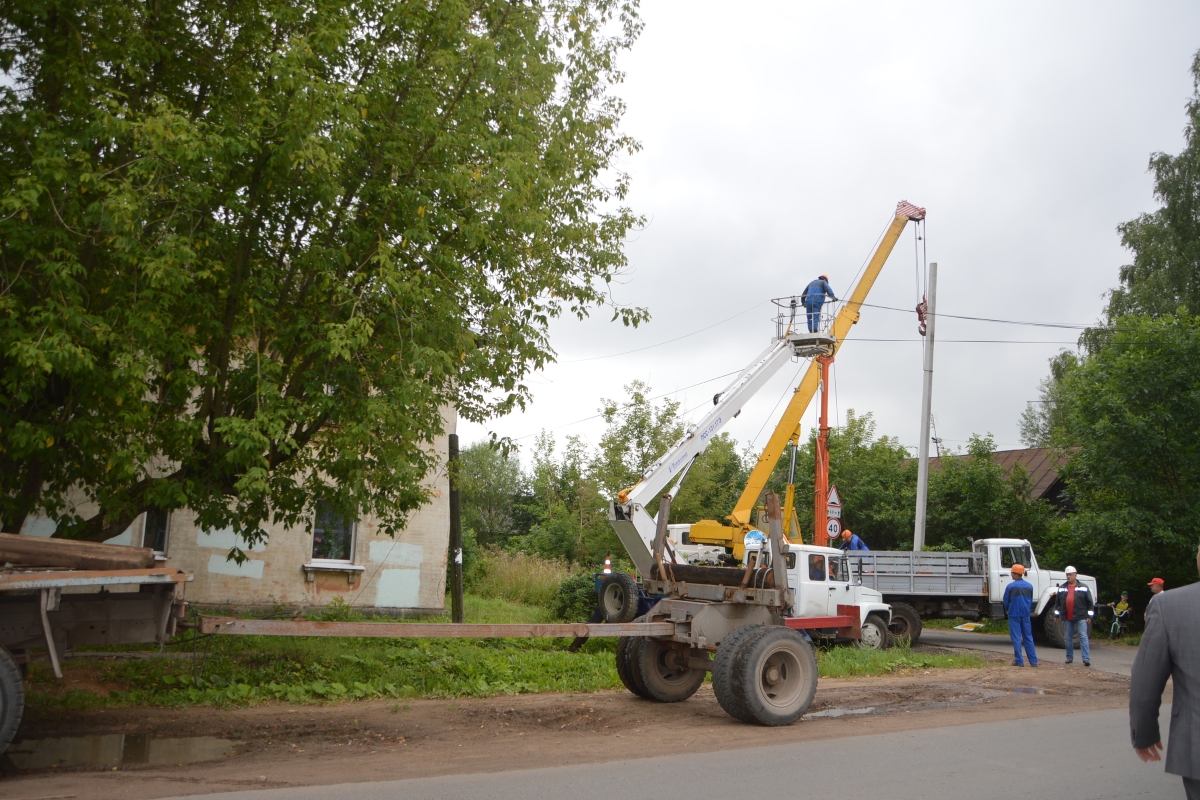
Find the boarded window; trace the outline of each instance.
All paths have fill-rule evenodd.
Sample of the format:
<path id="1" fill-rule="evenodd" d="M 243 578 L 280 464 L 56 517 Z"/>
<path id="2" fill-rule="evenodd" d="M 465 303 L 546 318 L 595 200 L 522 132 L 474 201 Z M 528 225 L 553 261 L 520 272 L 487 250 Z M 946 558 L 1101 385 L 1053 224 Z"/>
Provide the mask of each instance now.
<path id="1" fill-rule="evenodd" d="M 158 554 L 166 555 L 170 516 L 169 512 L 153 509 L 146 513 L 144 522 L 142 546 L 151 548 Z"/>
<path id="2" fill-rule="evenodd" d="M 323 503 L 318 503 L 314 527 L 312 558 L 317 559 L 350 561 L 353 555 L 354 523 L 352 519 L 339 515 Z"/>

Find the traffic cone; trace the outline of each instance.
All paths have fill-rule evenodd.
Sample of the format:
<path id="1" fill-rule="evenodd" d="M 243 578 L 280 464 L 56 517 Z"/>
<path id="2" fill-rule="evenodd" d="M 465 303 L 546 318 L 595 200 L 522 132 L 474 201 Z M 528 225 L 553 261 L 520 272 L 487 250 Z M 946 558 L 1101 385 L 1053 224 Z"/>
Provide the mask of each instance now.
<path id="1" fill-rule="evenodd" d="M 612 574 L 612 569 L 611 560 L 610 556 L 606 556 L 604 564 L 603 574 Z"/>

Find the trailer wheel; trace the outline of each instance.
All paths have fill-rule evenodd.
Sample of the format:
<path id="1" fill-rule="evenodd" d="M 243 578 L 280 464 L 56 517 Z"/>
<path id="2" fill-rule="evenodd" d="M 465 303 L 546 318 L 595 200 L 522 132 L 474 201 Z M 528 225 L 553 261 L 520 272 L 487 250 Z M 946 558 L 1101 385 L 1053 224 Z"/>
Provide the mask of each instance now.
<path id="1" fill-rule="evenodd" d="M 15 736 L 22 717 L 24 705 L 24 689 L 20 670 L 5 648 L 0 647 L 0 754 L 2 754 Z"/>
<path id="2" fill-rule="evenodd" d="M 637 651 L 637 659 L 630 663 L 640 678 L 640 683 L 644 688 L 649 699 L 665 703 L 681 702 L 692 696 L 704 682 L 706 672 L 701 669 L 693 669 L 677 661 L 678 652 L 653 639 L 643 639 Z"/>
<path id="3" fill-rule="evenodd" d="M 636 667 L 637 650 L 641 643 L 641 639 L 633 637 L 623 637 L 618 640 L 616 652 L 616 667 L 618 675 L 623 685 L 636 696 L 645 699 L 650 699 L 642 683 Z"/>
<path id="4" fill-rule="evenodd" d="M 780 726 L 792 724 L 807 711 L 815 694 L 817 683 L 817 664 L 812 648 L 800 633 L 781 626 L 772 626 L 743 641 L 734 685 L 737 697 L 752 721 L 765 726 Z"/>
<path id="5" fill-rule="evenodd" d="M 892 603 L 891 607 L 892 611 L 891 624 L 887 627 L 893 644 L 900 644 L 915 645 L 919 640 L 923 627 L 919 613 L 912 606 L 902 603 Z"/>
<path id="6" fill-rule="evenodd" d="M 747 638 L 760 633 L 766 628 L 762 625 L 744 625 L 733 630 L 721 641 L 714 658 L 712 673 L 714 693 L 719 704 L 728 715 L 743 723 L 750 723 L 754 721 L 738 698 L 734 688 L 735 676 L 738 666 L 737 656 L 741 653 L 741 646 Z"/>
<path id="7" fill-rule="evenodd" d="M 856 644 L 860 649 L 877 650 L 883 650 L 888 646 L 889 634 L 888 628 L 881 617 L 875 614 L 870 614 L 861 627 L 861 637 Z"/>
<path id="8" fill-rule="evenodd" d="M 615 624 L 631 622 L 636 617 L 639 603 L 639 590 L 635 579 L 627 573 L 613 572 L 602 580 L 598 593 L 600 608 L 606 623 Z"/>

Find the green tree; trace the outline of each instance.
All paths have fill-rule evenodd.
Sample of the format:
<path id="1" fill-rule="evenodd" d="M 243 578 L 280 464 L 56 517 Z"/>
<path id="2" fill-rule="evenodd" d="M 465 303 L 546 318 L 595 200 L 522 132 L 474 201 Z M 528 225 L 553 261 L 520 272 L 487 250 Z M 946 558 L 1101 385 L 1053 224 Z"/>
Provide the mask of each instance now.
<path id="1" fill-rule="evenodd" d="M 1140 216 L 1119 226 L 1122 244 L 1133 252 L 1133 263 L 1120 269 L 1120 286 L 1112 291 L 1107 311 L 1109 325 L 1125 315 L 1136 314 L 1156 316 L 1173 313 L 1182 306 L 1196 313 L 1200 308 L 1200 52 L 1196 52 L 1191 69 L 1195 91 L 1186 108 L 1185 145 L 1181 154 L 1153 153 L 1148 167 L 1154 178 L 1154 195 L 1163 204 L 1158 210 Z"/>
<path id="2" fill-rule="evenodd" d="M 484 547 L 495 544 L 503 545 L 516 530 L 515 500 L 521 495 L 524 480 L 519 459 L 513 454 L 503 452 L 488 441 L 480 441 L 462 450 L 460 456 L 459 478 L 463 527 L 473 532 L 475 543 Z"/>
<path id="3" fill-rule="evenodd" d="M 1023 466 L 1017 465 L 1008 473 L 993 459 L 994 442 L 991 436 L 971 435 L 966 454 L 940 458 L 930 477 L 926 540 L 931 547 L 941 546 L 954 550 L 969 549 L 969 538 L 1009 537 L 1029 539 L 1037 548 L 1046 541 L 1056 518 L 1053 508 L 1047 502 L 1033 498 L 1031 481 Z"/>
<path id="4" fill-rule="evenodd" d="M 599 452 L 591 470 L 606 497 L 615 497 L 619 491 L 633 486 L 650 466 L 681 438 L 685 428 L 679 417 L 680 402 L 668 399 L 656 405 L 650 397 L 651 387 L 638 379 L 623 387 L 628 398 L 623 402 L 606 399 L 602 401 L 601 411 L 607 427 L 600 441 Z"/>
<path id="5" fill-rule="evenodd" d="M 233 527 L 251 542 L 263 537 L 262 520 L 297 525 L 322 500 L 346 514 L 371 513 L 393 534 L 427 497 L 421 483 L 438 456 L 429 449 L 447 405 L 475 421 L 525 405 L 528 392 L 521 378 L 549 361 L 548 320 L 567 311 L 581 317 L 610 300 L 607 283 L 624 265 L 622 239 L 638 220 L 621 205 L 628 185 L 614 158 L 637 145 L 617 130 L 623 107 L 609 90 L 621 78 L 614 61 L 640 29 L 630 3 L 613 0 L 456 0 L 418 4 L 360 0 L 262 0 L 153 4 L 122 0 L 0 1 L 0 64 L 9 78 L 0 89 L 0 523 L 11 532 L 37 511 L 59 519 L 58 535 L 95 540 L 113 537 L 145 510 L 190 507 L 205 528 Z M 615 307 L 613 316 L 633 325 L 646 317 L 639 309 Z M 92 503 L 68 506 L 68 489 Z"/>
<path id="6" fill-rule="evenodd" d="M 1160 575 L 1172 585 L 1195 582 L 1194 559 L 1200 535 L 1200 318 L 1182 313 L 1157 317 L 1121 317 L 1105 344 L 1068 376 L 1065 384 L 1068 437 L 1081 447 L 1062 470 L 1077 510 L 1056 546 L 1059 557 L 1108 578 L 1109 586 L 1127 581 L 1144 584 L 1149 576 Z"/>
<path id="7" fill-rule="evenodd" d="M 1049 359 L 1050 374 L 1041 381 L 1039 389 L 1040 399 L 1028 405 L 1019 420 L 1020 439 L 1028 447 L 1049 447 L 1055 444 L 1071 444 L 1067 433 L 1064 385 L 1067 374 L 1079 365 L 1081 356 L 1071 351 L 1063 351 Z"/>

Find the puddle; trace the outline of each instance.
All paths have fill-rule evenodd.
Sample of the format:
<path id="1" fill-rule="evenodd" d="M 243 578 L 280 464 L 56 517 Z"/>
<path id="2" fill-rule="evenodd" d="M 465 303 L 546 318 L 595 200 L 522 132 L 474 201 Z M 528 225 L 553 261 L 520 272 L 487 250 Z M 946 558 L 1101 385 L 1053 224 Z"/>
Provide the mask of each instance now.
<path id="1" fill-rule="evenodd" d="M 1039 695 L 1044 695 L 1047 690 L 1037 687 L 1019 686 L 1011 688 L 1011 692 L 1017 693 Z"/>
<path id="2" fill-rule="evenodd" d="M 158 738 L 142 734 L 111 734 L 18 741 L 11 744 L 5 754 L 19 770 L 47 769 L 57 767 L 113 767 L 141 765 L 192 763 L 220 758 L 229 754 L 240 742 L 216 737 Z"/>
<path id="3" fill-rule="evenodd" d="M 811 713 L 805 715 L 805 718 L 836 718 L 851 715 L 871 714 L 876 712 L 876 707 L 867 707 L 854 709 L 840 708 L 833 708 Z"/>

